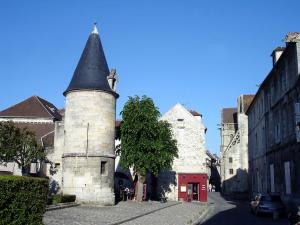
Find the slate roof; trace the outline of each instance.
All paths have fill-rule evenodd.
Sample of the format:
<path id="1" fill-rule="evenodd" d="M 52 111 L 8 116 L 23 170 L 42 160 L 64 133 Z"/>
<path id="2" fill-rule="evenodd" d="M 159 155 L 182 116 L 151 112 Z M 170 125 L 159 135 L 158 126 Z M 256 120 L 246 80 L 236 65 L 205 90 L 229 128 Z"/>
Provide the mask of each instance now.
<path id="1" fill-rule="evenodd" d="M 237 121 L 236 115 L 237 113 L 237 108 L 223 108 L 222 111 L 222 123 L 236 123 Z"/>
<path id="2" fill-rule="evenodd" d="M 51 103 L 37 96 L 33 96 L 29 98 L 0 112 L 0 117 L 4 117 L 7 118 L 12 117 L 16 118 L 20 117 L 31 118 L 50 118 L 54 120 L 61 120 L 62 117 L 59 113 L 57 108 Z"/>
<path id="3" fill-rule="evenodd" d="M 37 142 L 38 143 L 45 147 L 53 147 L 54 145 L 54 127 L 55 127 L 54 123 L 14 123 L 14 125 L 22 129 L 24 128 L 28 128 L 27 129 L 35 134 L 35 138 Z"/>
<path id="4" fill-rule="evenodd" d="M 117 97 L 118 96 L 110 87 L 107 80 L 107 76 L 109 76 L 109 70 L 103 49 L 97 30 L 95 26 L 93 32 L 90 34 L 84 49 L 69 85 L 65 92 L 62 94 L 66 95 L 68 92 L 76 90 L 100 90 L 108 92 L 113 94 Z"/>

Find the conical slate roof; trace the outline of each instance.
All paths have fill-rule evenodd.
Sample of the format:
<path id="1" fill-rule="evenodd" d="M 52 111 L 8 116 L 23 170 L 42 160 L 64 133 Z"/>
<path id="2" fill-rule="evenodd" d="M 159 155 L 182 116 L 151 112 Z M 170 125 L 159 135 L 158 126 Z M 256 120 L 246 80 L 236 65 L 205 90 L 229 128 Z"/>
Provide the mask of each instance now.
<path id="1" fill-rule="evenodd" d="M 109 75 L 109 70 L 104 53 L 103 49 L 97 29 L 95 25 L 93 30 L 88 39 L 78 64 L 73 75 L 71 82 L 66 90 L 63 94 L 66 96 L 67 93 L 74 90 L 99 90 L 109 92 L 117 96 L 117 95 L 110 87 L 107 80 L 107 76 Z"/>

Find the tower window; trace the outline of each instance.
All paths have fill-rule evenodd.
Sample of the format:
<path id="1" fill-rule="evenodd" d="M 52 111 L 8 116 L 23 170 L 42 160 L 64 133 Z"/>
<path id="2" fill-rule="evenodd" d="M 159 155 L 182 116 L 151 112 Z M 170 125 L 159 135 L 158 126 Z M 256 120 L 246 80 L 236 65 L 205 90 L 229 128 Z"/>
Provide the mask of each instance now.
<path id="1" fill-rule="evenodd" d="M 107 172 L 107 167 L 106 169 L 107 165 L 106 166 L 107 162 L 105 161 L 101 161 L 101 175 L 105 175 Z"/>
<path id="2" fill-rule="evenodd" d="M 232 163 L 233 161 L 232 157 L 229 157 L 229 163 Z"/>
<path id="3" fill-rule="evenodd" d="M 229 174 L 233 174 L 233 169 L 229 169 Z"/>

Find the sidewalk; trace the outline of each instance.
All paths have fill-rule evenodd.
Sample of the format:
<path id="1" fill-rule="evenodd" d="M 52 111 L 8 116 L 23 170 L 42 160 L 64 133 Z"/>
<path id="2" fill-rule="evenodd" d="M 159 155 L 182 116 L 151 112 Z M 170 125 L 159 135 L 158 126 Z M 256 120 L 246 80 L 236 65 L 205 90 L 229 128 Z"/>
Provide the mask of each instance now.
<path id="1" fill-rule="evenodd" d="M 147 225 L 157 224 L 170 225 L 178 225 L 193 224 L 193 222 L 199 219 L 201 214 L 205 211 L 206 206 L 205 204 L 195 203 L 169 202 L 165 203 L 155 202 L 144 202 L 140 203 L 128 201 L 126 202 L 120 202 L 118 205 L 110 207 L 97 207 L 81 206 L 46 212 L 44 216 L 44 225 L 51 225 L 57 224 L 64 225 L 113 225 L 122 224 L 127 225 L 134 224 L 138 225 L 142 224 Z"/>

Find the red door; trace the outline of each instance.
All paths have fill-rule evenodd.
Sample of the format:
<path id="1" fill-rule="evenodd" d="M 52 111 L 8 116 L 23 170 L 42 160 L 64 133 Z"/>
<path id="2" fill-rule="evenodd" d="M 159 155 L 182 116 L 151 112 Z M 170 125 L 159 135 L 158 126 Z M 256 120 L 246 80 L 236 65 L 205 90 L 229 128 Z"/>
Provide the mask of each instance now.
<path id="1" fill-rule="evenodd" d="M 178 175 L 178 200 L 189 201 L 196 201 L 207 202 L 207 175 L 205 174 L 193 174 L 181 173 L 179 174 Z"/>

